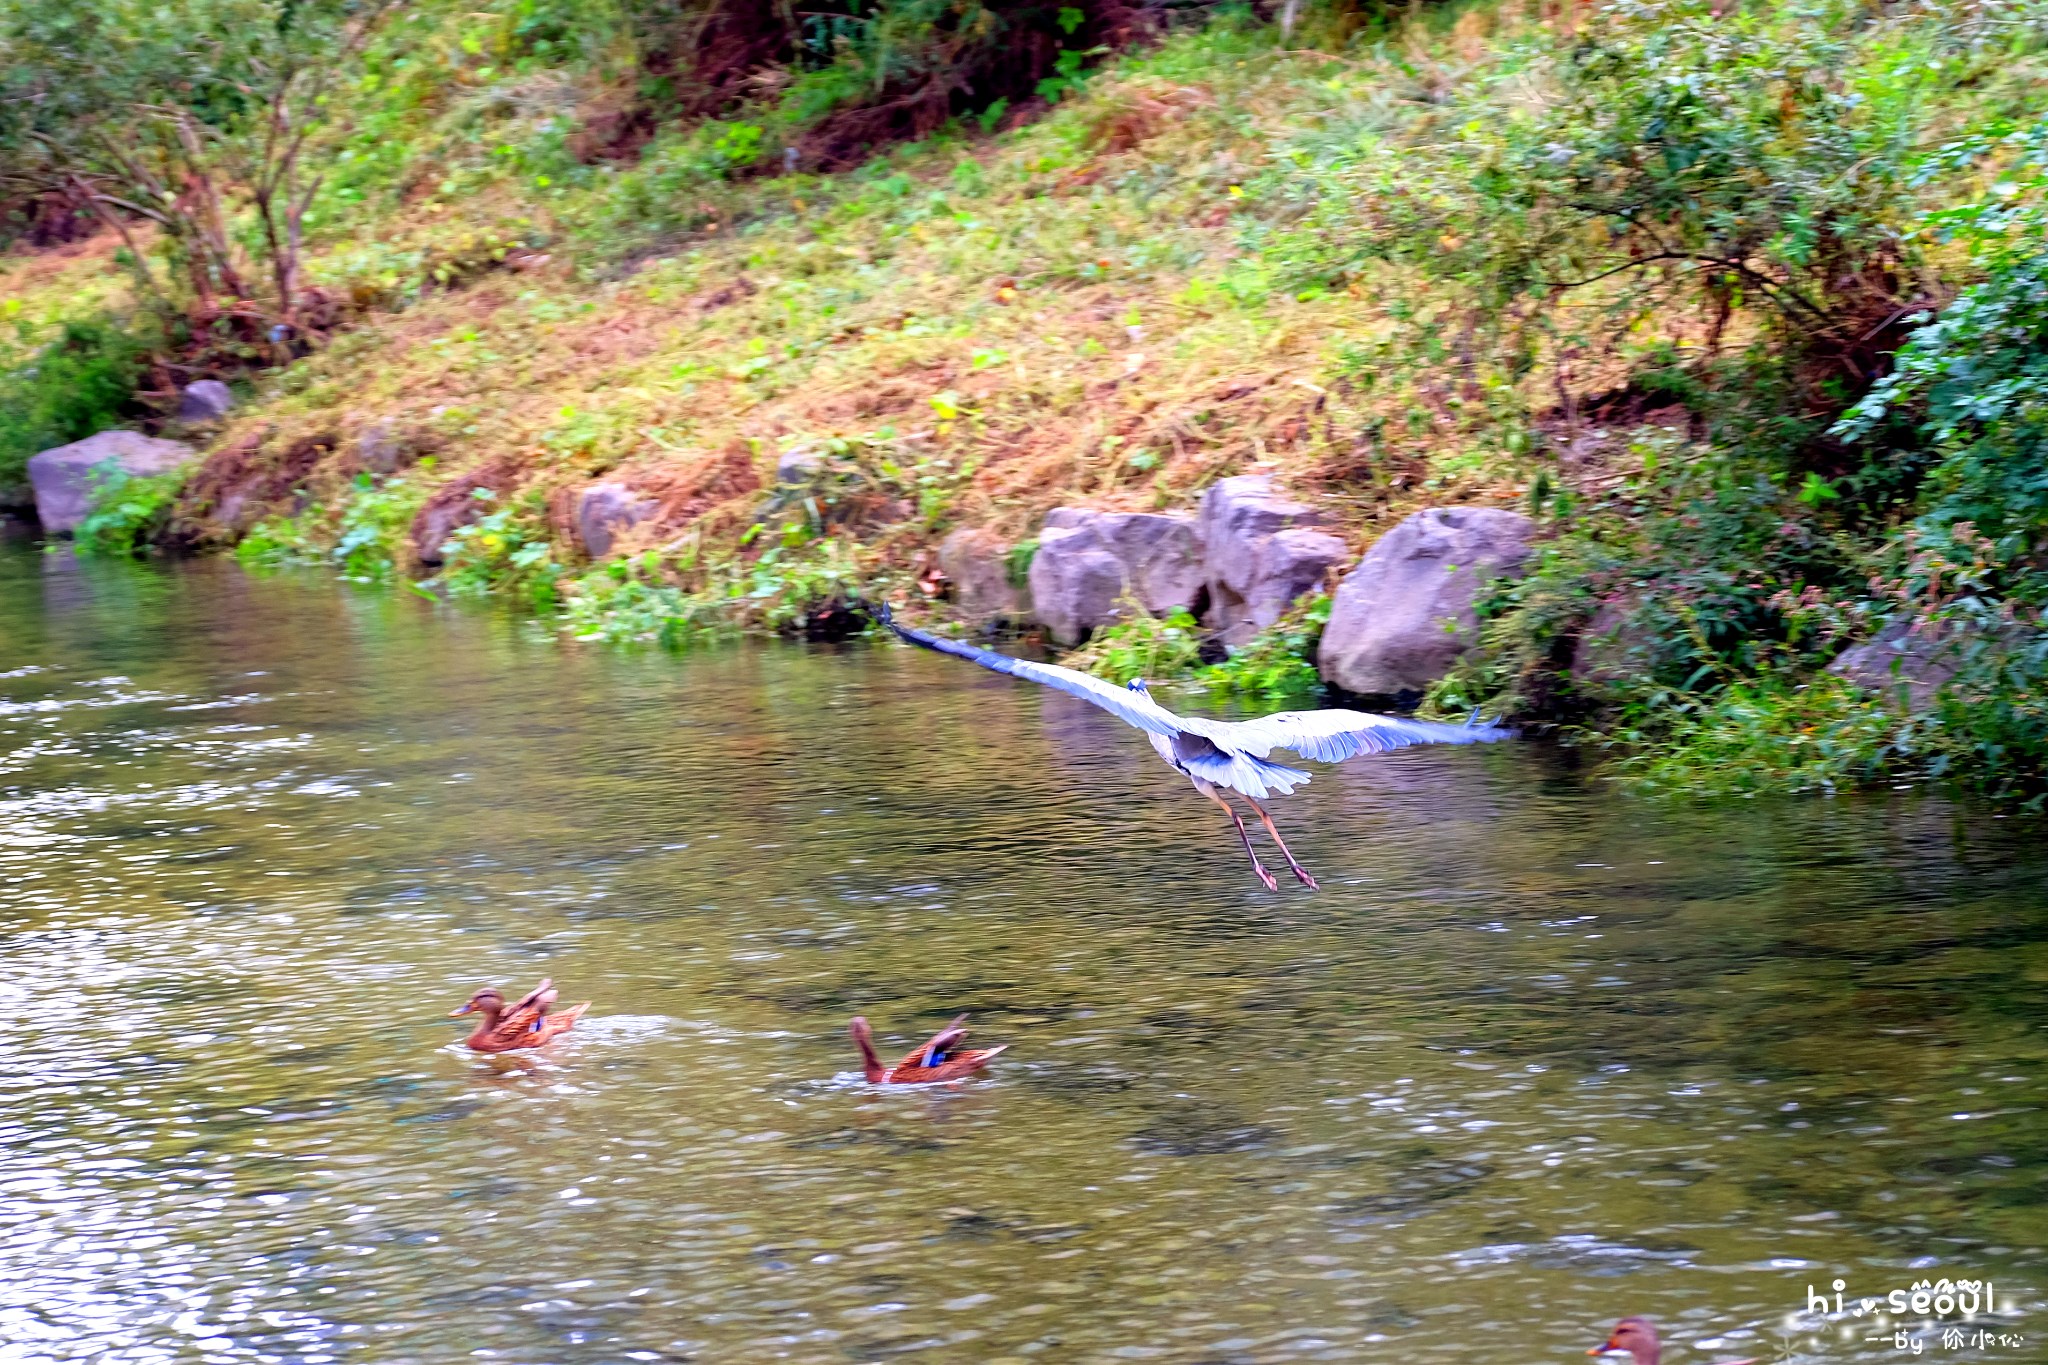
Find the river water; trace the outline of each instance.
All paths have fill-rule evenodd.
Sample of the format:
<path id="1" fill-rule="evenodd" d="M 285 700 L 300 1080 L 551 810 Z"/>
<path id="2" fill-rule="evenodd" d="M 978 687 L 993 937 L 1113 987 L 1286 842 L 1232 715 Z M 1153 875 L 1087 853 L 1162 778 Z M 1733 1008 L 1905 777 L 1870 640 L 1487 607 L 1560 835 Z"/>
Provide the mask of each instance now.
<path id="1" fill-rule="evenodd" d="M 2034 1301 L 2048 1288 L 2048 856 L 2041 822 L 1971 811 L 1922 792 L 1777 804 L 1651 805 L 1616 795 L 1536 744 L 1398 754 L 1321 772 L 1277 814 L 1323 891 L 1258 886 L 1227 826 L 1128 729 L 1077 701 L 896 645 L 749 646 L 682 656 L 564 646 L 515 619 L 302 576 L 84 563 L 15 542 L 0 561 L 0 1362 L 1156 1361 L 1200 1365 L 1359 1359 L 1497 1365 L 1574 1361 L 1624 1313 L 1656 1318 L 1678 1360 L 1903 1361 L 1874 1318 L 1785 1324 L 1837 1278 L 1853 1298 L 1943 1277 L 1993 1281 L 2005 1343 L 1954 1350 L 1924 1336 L 1925 1359 L 2048 1360 Z M 864 1012 L 896 1052 L 959 1011 L 1008 1052 L 984 1081 L 893 1093 L 862 1084 L 844 1024 Z M 522 989 L 544 974 L 593 1012 L 540 1058 L 477 1059 L 445 1014 L 484 982 Z"/>

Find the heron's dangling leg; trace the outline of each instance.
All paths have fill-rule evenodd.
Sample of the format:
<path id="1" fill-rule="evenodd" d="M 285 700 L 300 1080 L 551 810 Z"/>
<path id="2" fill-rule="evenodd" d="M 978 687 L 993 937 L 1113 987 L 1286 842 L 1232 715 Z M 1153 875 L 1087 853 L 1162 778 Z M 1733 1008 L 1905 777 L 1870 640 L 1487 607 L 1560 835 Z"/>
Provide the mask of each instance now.
<path id="1" fill-rule="evenodd" d="M 1254 799 L 1248 796 L 1244 797 L 1257 813 L 1264 826 L 1286 859 L 1290 868 L 1299 881 L 1309 889 L 1319 889 L 1319 884 L 1294 858 L 1278 831 L 1268 812 Z"/>
<path id="2" fill-rule="evenodd" d="M 1269 890 L 1277 890 L 1277 881 L 1259 860 L 1251 842 L 1243 820 L 1212 783 L 1196 779 L 1195 784 L 1199 792 L 1223 808 L 1232 820 L 1240 836 L 1256 874 Z"/>

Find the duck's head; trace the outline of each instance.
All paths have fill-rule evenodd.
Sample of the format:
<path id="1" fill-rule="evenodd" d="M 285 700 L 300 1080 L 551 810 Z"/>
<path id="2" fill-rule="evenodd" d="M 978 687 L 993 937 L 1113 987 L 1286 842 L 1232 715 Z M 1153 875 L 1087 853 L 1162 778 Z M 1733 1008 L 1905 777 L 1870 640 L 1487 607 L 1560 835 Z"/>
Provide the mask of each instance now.
<path id="1" fill-rule="evenodd" d="M 1588 1350 L 1587 1355 L 1594 1356 L 1615 1352 L 1627 1352 L 1637 1365 L 1659 1365 L 1661 1350 L 1659 1339 L 1652 1323 L 1644 1318 L 1631 1316 L 1618 1322 L 1604 1343 Z"/>
<path id="2" fill-rule="evenodd" d="M 1133 678 L 1127 684 L 1127 690 L 1142 696 L 1149 696 L 1149 686 L 1144 678 Z"/>
<path id="3" fill-rule="evenodd" d="M 504 1000 L 500 991 L 492 987 L 486 987 L 479 990 L 462 1006 L 450 1012 L 448 1017 L 458 1017 L 474 1012 L 482 1012 L 488 1014 L 502 1013 L 504 1006 Z"/>

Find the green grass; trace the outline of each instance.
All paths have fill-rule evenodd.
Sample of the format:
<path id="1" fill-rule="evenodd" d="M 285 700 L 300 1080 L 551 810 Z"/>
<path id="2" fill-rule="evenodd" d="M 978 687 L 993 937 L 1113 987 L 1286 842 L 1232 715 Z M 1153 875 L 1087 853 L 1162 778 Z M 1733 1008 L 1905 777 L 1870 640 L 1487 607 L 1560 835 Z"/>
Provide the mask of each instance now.
<path id="1" fill-rule="evenodd" d="M 74 550 L 79 555 L 129 558 L 148 552 L 157 533 L 168 523 L 177 499 L 190 473 L 180 470 L 152 476 L 136 476 L 110 468 L 97 479 L 88 513 L 74 531 Z"/>

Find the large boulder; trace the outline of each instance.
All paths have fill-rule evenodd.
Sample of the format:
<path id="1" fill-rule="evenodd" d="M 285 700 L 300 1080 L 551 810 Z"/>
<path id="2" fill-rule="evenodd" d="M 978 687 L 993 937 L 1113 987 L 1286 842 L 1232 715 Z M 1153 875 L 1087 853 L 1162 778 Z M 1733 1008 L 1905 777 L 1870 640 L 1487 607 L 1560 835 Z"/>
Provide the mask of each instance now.
<path id="1" fill-rule="evenodd" d="M 1120 618 L 1126 597 L 1133 598 L 1148 612 L 1158 613 L 1194 606 L 1202 590 L 1205 574 L 1197 526 L 1190 517 L 1155 514 L 1102 512 L 1062 507 L 1047 514 L 1029 573 L 1032 610 L 1060 645 L 1075 645 L 1091 630 Z"/>
<path id="2" fill-rule="evenodd" d="M 952 602 L 962 615 L 980 623 L 1000 620 L 1023 621 L 1031 618 L 1030 594 L 1010 581 L 1009 570 L 1010 547 L 992 533 L 982 530 L 963 528 L 950 533 L 937 548 L 937 565 L 952 585 Z"/>
<path id="3" fill-rule="evenodd" d="M 651 519 L 660 510 L 658 501 L 621 483 L 600 481 L 584 489 L 577 498 L 575 520 L 577 537 L 586 555 L 593 560 L 602 558 L 613 549 L 622 533 Z"/>
<path id="4" fill-rule="evenodd" d="M 1911 712 L 1929 710 L 1938 694 L 1960 668 L 1968 636 L 1935 623 L 1899 622 L 1889 625 L 1872 639 L 1847 649 L 1830 664 L 1828 671 L 1858 686 L 1898 699 Z"/>
<path id="5" fill-rule="evenodd" d="M 1117 619 L 1120 601 L 1130 589 L 1126 565 L 1084 527 L 1044 528 L 1029 570 L 1029 587 L 1036 615 L 1058 644 L 1069 646 L 1079 643 L 1092 629 Z"/>
<path id="6" fill-rule="evenodd" d="M 1518 574 L 1529 555 L 1534 523 L 1523 514 L 1499 509 L 1457 507 L 1426 510 L 1409 517 L 1381 538 L 1338 587 L 1317 663 L 1325 681 L 1365 697 L 1415 694 L 1445 675 L 1474 641 L 1476 626 L 1475 599 L 1488 579 Z"/>
<path id="7" fill-rule="evenodd" d="M 46 450 L 30 457 L 27 466 L 38 516 L 46 533 L 67 534 L 75 530 L 88 514 L 95 489 L 110 475 L 151 476 L 173 471 L 195 458 L 196 450 L 184 443 L 154 438 L 126 430 L 108 430 L 74 443 Z"/>
<path id="8" fill-rule="evenodd" d="M 1209 597 L 1209 623 L 1226 645 L 1242 644 L 1276 622 L 1294 600 L 1322 583 L 1328 572 L 1346 558 L 1346 546 L 1340 538 L 1315 528 L 1324 520 L 1318 510 L 1277 493 L 1268 475 L 1252 474 L 1223 479 L 1206 491 L 1198 514 Z"/>

